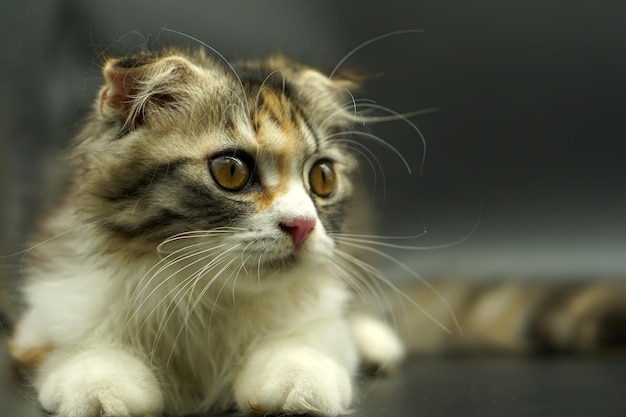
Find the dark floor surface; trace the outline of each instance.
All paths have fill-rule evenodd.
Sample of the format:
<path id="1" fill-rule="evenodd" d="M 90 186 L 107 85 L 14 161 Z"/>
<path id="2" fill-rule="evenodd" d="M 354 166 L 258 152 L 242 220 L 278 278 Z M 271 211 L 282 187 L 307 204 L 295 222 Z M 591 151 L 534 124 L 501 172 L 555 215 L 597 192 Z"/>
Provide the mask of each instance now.
<path id="1" fill-rule="evenodd" d="M 353 417 L 469 417 L 473 416 L 488 417 L 536 417 L 540 416 L 561 417 L 595 416 L 600 417 L 626 417 L 626 357 L 622 356 L 604 357 L 561 357 L 539 358 L 494 357 L 490 358 L 410 358 L 398 372 L 391 376 L 363 379 Z M 0 417 L 42 417 L 46 415 L 28 397 L 28 391 L 11 382 L 10 372 L 6 355 L 3 350 L 0 362 L 2 376 L 0 382 Z"/>
<path id="2" fill-rule="evenodd" d="M 572 417 L 579 416 L 626 416 L 626 360 L 622 358 L 553 358 L 527 359 L 509 357 L 505 358 L 421 359 L 411 359 L 398 374 L 386 379 L 373 381 L 365 393 L 356 415 L 364 417 L 386 416 L 390 417 L 411 416 L 446 417 L 477 416 L 485 417 L 532 416 Z"/>

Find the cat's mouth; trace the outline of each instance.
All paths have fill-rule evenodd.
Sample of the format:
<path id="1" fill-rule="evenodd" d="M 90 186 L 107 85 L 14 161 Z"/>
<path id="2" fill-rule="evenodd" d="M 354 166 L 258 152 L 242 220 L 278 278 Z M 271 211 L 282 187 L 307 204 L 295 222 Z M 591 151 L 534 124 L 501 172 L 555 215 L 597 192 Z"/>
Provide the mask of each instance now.
<path id="1" fill-rule="evenodd" d="M 261 258 L 257 265 L 259 269 L 268 272 L 285 272 L 303 265 L 310 265 L 320 258 L 306 251 L 301 250 L 299 251 L 292 251 L 288 253 L 280 255 L 276 254 L 272 256 L 261 257 Z"/>
<path id="2" fill-rule="evenodd" d="M 301 263 L 301 258 L 297 253 L 292 253 L 285 256 L 279 257 L 269 258 L 265 260 L 262 260 L 261 265 L 262 268 L 267 269 L 274 271 L 282 271 L 289 270 Z"/>
<path id="3" fill-rule="evenodd" d="M 290 240 L 284 239 L 286 236 L 281 236 L 282 239 L 277 239 L 273 236 L 269 238 L 256 237 L 252 242 L 242 244 L 245 248 L 240 255 L 245 264 L 244 268 L 248 271 L 255 271 L 258 273 L 265 273 L 284 272 L 303 265 L 310 265 L 315 264 L 327 255 L 325 252 L 320 252 L 315 244 L 306 243 L 297 248 Z"/>

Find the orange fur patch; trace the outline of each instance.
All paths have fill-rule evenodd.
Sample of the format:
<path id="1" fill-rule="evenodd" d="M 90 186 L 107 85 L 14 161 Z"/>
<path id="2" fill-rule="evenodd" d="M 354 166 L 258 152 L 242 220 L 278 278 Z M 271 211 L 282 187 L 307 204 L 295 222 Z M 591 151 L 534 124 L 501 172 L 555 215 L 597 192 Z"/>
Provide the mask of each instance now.
<path id="1" fill-rule="evenodd" d="M 24 368 L 31 371 L 37 369 L 41 364 L 47 355 L 55 349 L 52 345 L 45 345 L 24 349 L 20 349 L 9 340 L 6 344 L 8 350 L 13 358 Z"/>
<path id="2" fill-rule="evenodd" d="M 265 186 L 260 194 L 259 193 L 256 206 L 258 211 L 262 211 L 268 208 L 276 197 L 287 192 L 289 182 L 288 180 L 290 173 L 291 165 L 291 161 L 294 157 L 286 152 L 277 152 L 272 159 L 276 162 L 277 174 L 280 179 L 279 183 L 272 187 Z"/>
<path id="3" fill-rule="evenodd" d="M 271 153 L 275 165 L 276 173 L 280 179 L 278 184 L 265 188 L 257 200 L 257 210 L 262 211 L 268 208 L 276 196 L 286 193 L 287 191 L 293 163 L 301 152 L 298 139 L 301 133 L 298 126 L 293 104 L 277 93 L 269 89 L 263 89 L 259 94 L 259 105 L 256 113 L 252 114 L 252 125 L 256 134 L 256 140 Z"/>
<path id="4" fill-rule="evenodd" d="M 260 130 L 263 119 L 279 127 L 284 134 L 289 137 L 294 136 L 298 134 L 298 129 L 295 123 L 296 111 L 294 113 L 295 105 L 284 98 L 277 93 L 268 89 L 262 89 L 259 95 L 259 105 L 257 112 L 253 119 L 253 124 L 257 132 Z"/>

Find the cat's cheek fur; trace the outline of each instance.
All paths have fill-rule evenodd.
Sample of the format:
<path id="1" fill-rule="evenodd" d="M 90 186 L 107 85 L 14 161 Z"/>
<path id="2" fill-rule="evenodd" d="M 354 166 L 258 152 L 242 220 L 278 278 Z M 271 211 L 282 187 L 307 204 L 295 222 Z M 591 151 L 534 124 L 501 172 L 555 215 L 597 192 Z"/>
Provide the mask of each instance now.
<path id="1" fill-rule="evenodd" d="M 53 352 L 44 362 L 37 375 L 35 385 L 38 390 L 40 402 L 44 409 L 56 415 L 67 417 L 131 416 L 154 417 L 160 415 L 163 407 L 163 398 L 158 382 L 150 370 L 137 358 L 122 349 L 98 347 L 80 352 Z"/>

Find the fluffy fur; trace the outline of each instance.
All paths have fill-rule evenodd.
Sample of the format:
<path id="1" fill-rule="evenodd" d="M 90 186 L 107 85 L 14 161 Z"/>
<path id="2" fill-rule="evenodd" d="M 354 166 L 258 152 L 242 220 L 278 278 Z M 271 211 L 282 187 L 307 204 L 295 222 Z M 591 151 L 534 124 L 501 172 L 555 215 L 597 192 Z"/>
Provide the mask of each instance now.
<path id="1" fill-rule="evenodd" d="M 357 331 L 353 332 L 348 307 L 351 295 L 336 256 L 341 250 L 331 235 L 347 231 L 358 217 L 352 181 L 356 163 L 339 137 L 351 124 L 346 91 L 354 83 L 342 77 L 333 80 L 312 69 L 279 56 L 238 65 L 236 71 L 199 53 L 172 49 L 107 61 L 103 71 L 105 81 L 92 113 L 72 153 L 73 181 L 64 203 L 44 222 L 39 241 L 53 238 L 29 253 L 28 278 L 24 291 L 28 306 L 9 345 L 15 358 L 32 371 L 43 408 L 64 417 L 178 414 L 233 408 L 261 413 L 316 413 L 333 416 L 347 412 L 352 400 L 352 379 L 359 362 L 359 349 L 367 350 L 371 338 L 381 339 L 377 352 L 362 352 L 375 366 L 392 366 L 403 356 L 402 346 L 393 333 L 374 320 L 355 317 Z M 242 189 L 231 189 L 241 175 L 245 182 Z"/>
<path id="2" fill-rule="evenodd" d="M 352 380 L 360 365 L 376 370 L 392 370 L 404 356 L 404 346 L 388 325 L 353 308 L 353 295 L 380 294 L 381 281 L 395 288 L 356 251 L 391 259 L 371 245 L 386 244 L 362 234 L 367 223 L 366 211 L 359 198 L 356 160 L 350 152 L 356 108 L 348 89 L 356 87 L 355 78 L 338 72 L 334 78 L 280 56 L 235 65 L 210 59 L 201 52 L 169 49 L 106 61 L 103 71 L 104 82 L 93 109 L 71 153 L 72 182 L 62 203 L 44 222 L 26 259 L 24 294 L 27 306 L 9 343 L 12 356 L 30 372 L 43 408 L 60 417 L 177 415 L 212 410 L 235 409 L 262 414 L 317 414 L 331 417 L 348 412 L 353 398 Z M 468 347 L 513 352 L 592 349 L 625 342 L 626 292 L 618 285 L 466 285 L 441 283 L 399 293 L 413 305 L 403 309 L 391 306 L 400 325 L 409 323 L 406 339 L 412 351 L 437 352 Z M 454 337 L 441 330 L 460 329 Z"/>

